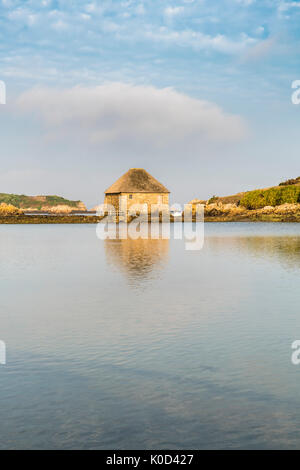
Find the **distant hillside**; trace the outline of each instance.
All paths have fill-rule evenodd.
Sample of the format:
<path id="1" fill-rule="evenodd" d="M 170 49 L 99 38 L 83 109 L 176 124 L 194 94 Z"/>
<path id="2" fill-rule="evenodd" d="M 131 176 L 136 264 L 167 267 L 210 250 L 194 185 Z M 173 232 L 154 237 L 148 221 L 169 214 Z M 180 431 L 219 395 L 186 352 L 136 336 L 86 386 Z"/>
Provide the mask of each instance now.
<path id="1" fill-rule="evenodd" d="M 244 207 L 250 210 L 254 210 L 263 208 L 267 206 L 271 206 L 275 207 L 284 204 L 300 204 L 300 177 L 282 182 L 277 186 L 238 193 L 238 194 L 220 197 L 214 196 L 208 200 L 207 204 L 213 204 L 217 203 L 226 204 L 233 204 Z M 197 204 L 197 200 L 193 200 L 192 203 Z"/>
<path id="2" fill-rule="evenodd" d="M 20 209 L 25 210 L 35 210 L 50 211 L 61 207 L 62 211 L 67 210 L 78 210 L 85 211 L 86 209 L 85 205 L 80 201 L 72 201 L 56 195 L 51 196 L 32 196 L 20 195 L 12 194 L 0 193 L 0 203 L 10 204 Z"/>

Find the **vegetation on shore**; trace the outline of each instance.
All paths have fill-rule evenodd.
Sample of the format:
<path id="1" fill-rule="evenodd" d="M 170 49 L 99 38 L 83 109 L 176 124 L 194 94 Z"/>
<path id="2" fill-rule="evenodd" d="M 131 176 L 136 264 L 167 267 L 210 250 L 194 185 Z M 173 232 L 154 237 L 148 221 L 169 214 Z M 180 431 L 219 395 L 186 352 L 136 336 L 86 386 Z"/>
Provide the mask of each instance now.
<path id="1" fill-rule="evenodd" d="M 296 204 L 300 203 L 300 186 L 292 185 L 287 185 L 285 186 L 275 187 L 265 190 L 256 190 L 248 192 L 244 194 L 240 201 L 240 205 L 250 210 L 254 210 L 266 207 L 267 206 L 277 206 L 285 204 Z"/>
<path id="2" fill-rule="evenodd" d="M 250 191 L 229 196 L 223 197 L 214 196 L 207 201 L 196 199 L 190 202 L 193 208 L 192 212 L 195 220 L 196 214 L 196 208 L 198 204 L 204 204 L 204 215 L 207 222 L 214 221 L 218 222 L 249 221 L 292 222 L 300 222 L 300 177 L 288 180 L 274 187 Z M 43 224 L 98 223 L 102 217 L 97 216 L 73 215 L 78 211 L 86 210 L 84 204 L 79 201 L 71 201 L 58 196 L 29 196 L 0 193 L 0 224 Z M 36 215 L 25 215 L 26 210 L 37 211 Z M 37 212 L 47 210 L 52 215 L 43 215 Z M 175 218 L 171 217 L 171 223 Z"/>
<path id="3" fill-rule="evenodd" d="M 223 197 L 214 196 L 207 201 L 195 199 L 190 202 L 192 205 L 195 214 L 197 204 L 204 204 L 205 221 L 263 221 L 300 222 L 300 177 L 294 179 L 290 179 L 281 183 L 277 186 L 245 192 Z"/>
<path id="4" fill-rule="evenodd" d="M 296 185 L 300 185 L 300 177 L 298 177 L 294 179 L 290 179 L 286 181 L 280 183 L 279 186 L 283 186 Z"/>
<path id="5" fill-rule="evenodd" d="M 19 209 L 42 210 L 46 210 L 46 208 L 52 208 L 56 206 L 68 206 L 75 210 L 80 208 L 84 205 L 80 200 L 75 201 L 69 200 L 59 196 L 54 195 L 46 196 L 31 196 L 11 194 L 4 193 L 0 193 L 0 203 L 10 204 Z"/>
<path id="6" fill-rule="evenodd" d="M 20 214 L 21 211 L 13 205 L 4 203 L 0 203 L 0 217 L 3 216 L 9 216 L 7 215 L 14 216 Z"/>
<path id="7" fill-rule="evenodd" d="M 238 207 L 230 204 L 224 205 L 211 204 L 205 207 L 204 216 L 205 214 L 205 222 L 300 222 L 300 204 L 295 207 L 292 205 L 286 205 L 280 206 L 275 210 L 270 208 L 255 210 L 248 210 L 242 206 Z M 102 220 L 103 216 L 68 215 L 26 215 L 22 214 L 12 215 L 2 215 L 0 212 L 0 224 L 96 224 Z M 180 219 L 170 216 L 170 222 L 181 223 Z M 194 211 L 192 220 L 196 221 L 196 215 Z M 130 217 L 128 222 L 131 222 L 134 217 Z M 163 222 L 160 216 L 159 222 Z"/>
<path id="8" fill-rule="evenodd" d="M 237 206 L 242 206 L 250 210 L 255 210 L 269 206 L 276 207 L 285 204 L 300 204 L 300 177 L 296 178 L 282 182 L 277 186 L 249 191 L 247 192 L 242 192 L 232 195 L 220 197 L 214 195 L 207 201 L 202 201 L 206 204 L 234 204 Z M 196 199 L 190 202 L 194 204 L 201 201 Z"/>

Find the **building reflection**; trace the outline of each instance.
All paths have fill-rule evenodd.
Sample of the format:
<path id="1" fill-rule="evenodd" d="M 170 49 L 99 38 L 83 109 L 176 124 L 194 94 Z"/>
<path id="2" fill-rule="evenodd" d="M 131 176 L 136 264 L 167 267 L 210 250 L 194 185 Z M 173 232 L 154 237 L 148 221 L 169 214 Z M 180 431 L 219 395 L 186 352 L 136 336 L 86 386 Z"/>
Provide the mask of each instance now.
<path id="1" fill-rule="evenodd" d="M 122 238 L 118 232 L 115 238 L 112 239 L 108 238 L 104 240 L 105 251 L 108 263 L 124 273 L 129 278 L 136 281 L 142 280 L 150 277 L 155 274 L 164 267 L 168 259 L 169 247 L 169 239 L 165 239 L 160 235 L 158 239 L 149 238 L 145 239 L 141 238 L 134 239 L 130 238 Z"/>

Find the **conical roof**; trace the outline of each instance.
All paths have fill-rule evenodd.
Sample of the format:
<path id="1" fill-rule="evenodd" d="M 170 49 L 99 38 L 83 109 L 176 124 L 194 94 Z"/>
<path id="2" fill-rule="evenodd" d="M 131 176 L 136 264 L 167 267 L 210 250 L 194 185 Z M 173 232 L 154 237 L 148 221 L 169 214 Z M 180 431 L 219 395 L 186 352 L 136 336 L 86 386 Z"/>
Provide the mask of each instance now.
<path id="1" fill-rule="evenodd" d="M 145 170 L 141 168 L 131 168 L 104 192 L 107 194 L 117 193 L 169 193 L 169 190 L 167 189 L 159 182 L 153 177 Z"/>

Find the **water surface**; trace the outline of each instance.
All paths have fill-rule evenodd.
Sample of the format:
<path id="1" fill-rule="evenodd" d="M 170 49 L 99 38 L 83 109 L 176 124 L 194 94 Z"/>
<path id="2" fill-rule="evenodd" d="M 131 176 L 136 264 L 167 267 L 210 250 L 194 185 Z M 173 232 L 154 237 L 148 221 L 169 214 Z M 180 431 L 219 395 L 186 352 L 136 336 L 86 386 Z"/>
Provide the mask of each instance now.
<path id="1" fill-rule="evenodd" d="M 0 389 L 1 411 L 0 448 L 33 449 L 155 449 L 300 448 L 300 367 L 291 364 L 291 342 L 300 338 L 299 287 L 300 261 L 300 224 L 215 223 L 205 225 L 205 245 L 202 251 L 185 251 L 183 240 L 97 240 L 94 225 L 24 225 L 0 226 L 0 311 L 1 319 L 0 338 L 7 344 L 7 366 L 0 366 Z"/>

